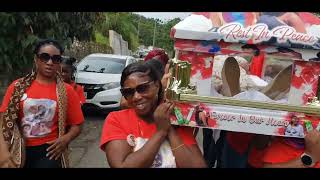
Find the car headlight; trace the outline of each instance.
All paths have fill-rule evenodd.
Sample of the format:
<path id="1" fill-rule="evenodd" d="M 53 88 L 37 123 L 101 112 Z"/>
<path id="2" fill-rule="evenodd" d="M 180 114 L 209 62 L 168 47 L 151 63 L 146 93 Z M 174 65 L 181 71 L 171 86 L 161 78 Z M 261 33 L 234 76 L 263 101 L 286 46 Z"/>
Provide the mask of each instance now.
<path id="1" fill-rule="evenodd" d="M 112 83 L 107 83 L 102 86 L 103 89 L 107 90 L 116 88 L 120 87 L 120 83 L 118 82 L 110 82 Z"/>

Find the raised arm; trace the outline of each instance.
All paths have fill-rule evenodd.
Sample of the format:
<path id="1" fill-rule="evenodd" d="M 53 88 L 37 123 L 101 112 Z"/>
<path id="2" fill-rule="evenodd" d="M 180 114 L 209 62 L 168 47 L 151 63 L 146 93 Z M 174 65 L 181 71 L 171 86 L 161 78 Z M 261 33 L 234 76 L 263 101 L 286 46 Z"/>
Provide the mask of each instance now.
<path id="1" fill-rule="evenodd" d="M 159 105 L 154 113 L 154 121 L 157 127 L 157 132 L 144 144 L 142 148 L 133 153 L 133 148 L 129 146 L 126 140 L 113 140 L 109 142 L 105 145 L 105 151 L 110 167 L 121 168 L 136 168 L 151 167 L 152 164 L 159 150 L 162 143 L 166 138 L 171 125 L 170 126 L 170 121 L 168 121 L 169 114 L 173 107 L 173 103 L 164 103 Z"/>
<path id="2" fill-rule="evenodd" d="M 306 135 L 305 140 L 305 153 L 311 156 L 314 163 L 315 163 L 319 162 L 320 158 L 320 134 L 317 130 L 313 130 Z M 300 156 L 296 158 L 291 160 L 291 161 L 280 163 L 266 163 L 264 166 L 264 167 L 269 168 L 303 168 L 307 167 L 302 163 Z"/>
<path id="3" fill-rule="evenodd" d="M 189 145 L 185 145 L 183 141 L 175 129 L 176 128 L 171 127 L 168 136 L 169 141 L 174 155 L 176 160 L 177 166 L 183 168 L 203 168 L 207 167 L 206 163 L 199 148 L 197 144 Z M 189 137 L 193 138 L 193 135 L 190 130 L 190 135 Z"/>
<path id="4" fill-rule="evenodd" d="M 105 147 L 105 151 L 109 165 L 113 168 L 146 168 L 151 167 L 152 164 L 156 155 L 157 154 L 162 143 L 165 139 L 167 135 L 167 132 L 163 131 L 158 131 L 157 133 L 152 136 L 142 148 L 135 152 L 133 152 L 133 148 L 128 145 L 127 141 L 123 140 L 114 140 L 107 143 Z"/>

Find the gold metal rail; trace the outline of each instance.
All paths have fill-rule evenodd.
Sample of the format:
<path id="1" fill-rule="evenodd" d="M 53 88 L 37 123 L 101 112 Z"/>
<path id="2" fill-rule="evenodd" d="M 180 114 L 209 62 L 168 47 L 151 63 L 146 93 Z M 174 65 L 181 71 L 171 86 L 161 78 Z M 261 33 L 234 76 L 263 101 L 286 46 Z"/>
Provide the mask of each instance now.
<path id="1" fill-rule="evenodd" d="M 214 104 L 225 105 L 226 105 L 255 108 L 274 110 L 303 113 L 315 115 L 320 116 L 320 106 L 309 105 L 307 106 L 301 106 L 285 104 L 268 102 L 263 102 L 246 100 L 242 100 L 231 98 L 224 97 L 224 98 L 219 97 L 203 96 L 196 95 L 192 94 L 180 94 L 178 99 L 181 101 L 194 102 L 198 102 Z"/>

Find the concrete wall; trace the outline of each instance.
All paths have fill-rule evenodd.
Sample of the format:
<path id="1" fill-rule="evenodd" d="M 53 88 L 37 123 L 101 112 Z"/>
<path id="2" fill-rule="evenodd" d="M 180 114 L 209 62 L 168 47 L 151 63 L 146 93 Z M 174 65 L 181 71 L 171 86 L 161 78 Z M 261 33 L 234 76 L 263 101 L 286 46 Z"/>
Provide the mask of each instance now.
<path id="1" fill-rule="evenodd" d="M 122 35 L 121 35 L 116 32 L 112 30 L 109 30 L 109 41 L 111 48 L 112 46 L 113 52 L 114 54 L 125 55 L 131 55 L 130 51 L 128 47 L 128 42 L 124 40 L 123 41 Z"/>

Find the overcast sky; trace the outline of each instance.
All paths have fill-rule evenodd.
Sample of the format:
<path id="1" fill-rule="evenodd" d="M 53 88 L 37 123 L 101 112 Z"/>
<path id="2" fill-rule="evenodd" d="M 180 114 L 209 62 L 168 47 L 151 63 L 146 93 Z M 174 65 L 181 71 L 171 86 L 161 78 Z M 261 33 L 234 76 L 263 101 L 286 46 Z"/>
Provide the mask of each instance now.
<path id="1" fill-rule="evenodd" d="M 158 18 L 165 21 L 166 20 L 170 20 L 178 17 L 179 18 L 183 19 L 191 14 L 191 12 L 134 12 L 136 13 L 144 16 L 148 18 Z"/>

